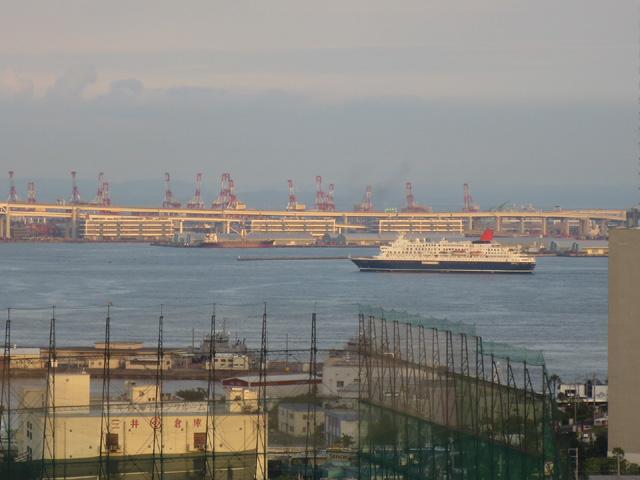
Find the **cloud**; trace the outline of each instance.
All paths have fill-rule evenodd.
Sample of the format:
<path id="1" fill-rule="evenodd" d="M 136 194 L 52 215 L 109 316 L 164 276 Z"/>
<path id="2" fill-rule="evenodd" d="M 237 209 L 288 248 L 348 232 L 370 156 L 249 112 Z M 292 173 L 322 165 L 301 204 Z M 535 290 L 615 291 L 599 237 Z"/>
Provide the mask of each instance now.
<path id="1" fill-rule="evenodd" d="M 0 99 L 9 98 L 19 98 L 23 99 L 32 97 L 34 89 L 34 86 L 32 81 L 20 75 L 11 67 L 6 67 L 0 70 Z"/>
<path id="2" fill-rule="evenodd" d="M 451 100 L 429 101 L 414 97 L 369 97 L 341 102 L 317 102 L 311 97 L 280 90 L 258 91 L 180 86 L 153 89 L 132 77 L 108 83 L 105 94 L 93 97 L 85 91 L 92 77 L 86 74 L 84 82 L 76 81 L 75 95 L 62 103 L 36 96 L 24 101 L 0 101 L 0 143 L 5 151 L 6 169 L 17 168 L 22 176 L 62 177 L 70 170 L 77 170 L 82 178 L 94 178 L 98 171 L 105 171 L 114 182 L 150 178 L 149 199 L 158 199 L 162 189 L 162 172 L 169 171 L 175 180 L 174 191 L 181 198 L 191 196 L 193 173 L 203 171 L 208 188 L 217 190 L 220 172 L 231 171 L 241 196 L 255 205 L 248 191 L 271 189 L 284 197 L 287 177 L 295 180 L 302 201 L 312 203 L 313 178 L 317 173 L 336 185 L 336 201 L 347 208 L 360 200 L 366 184 L 374 186 L 374 202 L 378 208 L 402 205 L 404 181 L 412 180 L 417 200 L 423 204 L 460 206 L 462 182 L 470 182 L 481 205 L 497 205 L 504 200 L 568 205 L 569 193 L 582 189 L 593 207 L 603 197 L 602 184 L 619 186 L 618 205 L 630 204 L 634 189 L 627 188 L 634 173 L 636 113 L 632 104 L 599 101 L 554 103 L 516 102 L 494 104 Z M 118 201 L 144 201 L 141 195 L 134 198 L 123 188 Z M 184 191 L 180 190 L 179 179 L 188 179 Z M 601 185 L 596 190 L 586 185 Z"/>
<path id="3" fill-rule="evenodd" d="M 55 82 L 47 91 L 47 97 L 52 98 L 57 98 L 66 99 L 80 97 L 88 87 L 95 83 L 97 79 L 97 73 L 95 67 L 91 66 L 77 66 L 69 69 L 57 78 Z"/>
<path id="4" fill-rule="evenodd" d="M 144 88 L 143 82 L 137 79 L 129 78 L 131 79 L 126 79 L 118 80 L 111 82 L 110 87 L 110 94 L 120 97 L 137 97 L 143 92 Z"/>

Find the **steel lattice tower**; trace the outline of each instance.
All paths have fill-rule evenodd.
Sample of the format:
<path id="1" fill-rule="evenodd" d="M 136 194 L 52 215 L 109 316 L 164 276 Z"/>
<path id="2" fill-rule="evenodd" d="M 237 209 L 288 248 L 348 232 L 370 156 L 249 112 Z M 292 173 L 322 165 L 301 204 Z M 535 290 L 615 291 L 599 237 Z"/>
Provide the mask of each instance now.
<path id="1" fill-rule="evenodd" d="M 110 464 L 111 442 L 110 395 L 110 376 L 111 372 L 110 365 L 111 356 L 110 333 L 110 305 L 107 305 L 107 312 L 105 320 L 104 353 L 103 351 L 103 374 L 102 397 L 102 413 L 100 435 L 99 467 L 98 476 L 98 480 L 107 479 L 111 478 Z"/>
<path id="2" fill-rule="evenodd" d="M 55 305 L 52 308 L 52 315 L 50 323 L 46 385 L 44 411 L 43 434 L 41 479 L 56 480 L 56 466 L 55 427 L 56 416 L 55 407 L 55 378 L 57 362 L 56 355 L 56 346 L 55 325 L 56 321 L 55 312 Z"/>
<path id="3" fill-rule="evenodd" d="M 151 476 L 152 480 L 164 480 L 163 435 L 163 403 L 162 399 L 163 381 L 164 374 L 163 370 L 164 364 L 163 329 L 163 323 L 164 319 L 163 312 L 163 307 L 161 304 L 158 325 L 158 332 L 157 355 L 155 393 L 154 416 L 151 420 L 151 425 L 153 429 L 152 464 L 152 469 Z"/>

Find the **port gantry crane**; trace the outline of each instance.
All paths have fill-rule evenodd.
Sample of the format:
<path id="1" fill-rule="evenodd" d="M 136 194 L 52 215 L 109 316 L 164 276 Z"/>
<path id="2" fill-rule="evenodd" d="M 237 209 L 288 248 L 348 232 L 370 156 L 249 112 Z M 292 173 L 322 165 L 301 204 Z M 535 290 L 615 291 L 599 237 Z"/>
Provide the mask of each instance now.
<path id="1" fill-rule="evenodd" d="M 27 203 L 32 204 L 33 204 L 37 203 L 36 190 L 35 184 L 33 181 L 29 181 L 27 185 Z"/>
<path id="2" fill-rule="evenodd" d="M 373 212 L 372 191 L 372 185 L 366 185 L 365 193 L 362 200 L 359 204 L 355 205 L 354 210 L 357 212 Z"/>
<path id="3" fill-rule="evenodd" d="M 202 198 L 201 191 L 202 177 L 203 173 L 197 173 L 195 183 L 195 190 L 194 195 L 187 205 L 187 208 L 192 209 L 205 209 L 205 204 Z"/>
<path id="4" fill-rule="evenodd" d="M 288 203 L 286 209 L 286 210 L 291 211 L 296 210 L 298 202 L 297 201 L 297 197 L 295 193 L 293 181 L 294 180 L 291 179 L 287 180 L 288 184 L 288 192 L 289 190 Z"/>
<path id="5" fill-rule="evenodd" d="M 71 174 L 72 182 L 72 193 L 70 203 L 76 205 L 81 203 L 81 199 L 79 189 L 77 183 L 77 172 L 75 171 L 71 171 L 70 174 Z"/>
<path id="6" fill-rule="evenodd" d="M 174 198 L 171 188 L 170 180 L 170 176 L 169 172 L 165 172 L 165 191 L 163 204 L 163 208 L 181 208 L 181 204 L 178 200 Z"/>
<path id="7" fill-rule="evenodd" d="M 433 210 L 429 207 L 423 206 L 418 204 L 415 200 L 414 196 L 411 182 L 405 182 L 405 189 L 407 206 L 402 210 L 403 212 L 418 213 L 428 213 Z"/>
<path id="8" fill-rule="evenodd" d="M 12 203 L 16 203 L 20 200 L 17 194 L 17 190 L 15 184 L 14 176 L 14 172 L 13 170 L 8 172 L 9 177 L 10 189 L 9 193 L 8 202 Z"/>
<path id="9" fill-rule="evenodd" d="M 463 186 L 464 194 L 464 201 L 463 212 L 480 212 L 480 207 L 473 202 L 473 198 L 470 192 L 469 184 L 465 182 Z"/>

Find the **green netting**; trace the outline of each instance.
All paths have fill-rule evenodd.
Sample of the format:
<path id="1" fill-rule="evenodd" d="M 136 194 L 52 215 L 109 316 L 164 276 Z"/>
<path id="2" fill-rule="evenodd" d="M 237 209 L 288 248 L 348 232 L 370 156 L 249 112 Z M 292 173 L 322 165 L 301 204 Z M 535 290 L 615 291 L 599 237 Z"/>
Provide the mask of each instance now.
<path id="1" fill-rule="evenodd" d="M 416 314 L 412 314 L 405 311 L 400 311 L 392 309 L 388 310 L 378 307 L 374 307 L 366 305 L 359 305 L 359 313 L 365 316 L 371 316 L 393 322 L 394 321 L 401 323 L 408 323 L 414 325 L 420 325 L 427 328 L 431 328 L 445 331 L 449 331 L 455 334 L 464 334 L 470 336 L 477 336 L 475 325 L 451 321 L 444 318 L 426 317 Z"/>
<path id="2" fill-rule="evenodd" d="M 374 307 L 367 305 L 359 305 L 359 313 L 365 316 L 372 316 L 379 319 L 384 319 L 388 321 L 397 321 L 401 323 L 408 323 L 414 325 L 418 325 L 443 331 L 449 331 L 455 334 L 463 334 L 474 337 L 478 336 L 475 325 L 438 318 L 432 317 L 425 317 L 421 315 L 408 313 L 407 311 L 387 310 L 380 307 Z M 528 349 L 524 347 L 511 345 L 506 343 L 483 341 L 483 353 L 487 355 L 492 355 L 496 358 L 516 362 L 525 362 L 529 365 L 534 366 L 545 366 L 545 361 L 542 351 Z"/>
<path id="3" fill-rule="evenodd" d="M 529 365 L 534 366 L 544 366 L 545 363 L 542 351 L 532 350 L 526 348 L 498 342 L 483 341 L 482 345 L 484 355 L 492 355 L 497 358 L 508 360 L 515 362 L 525 362 Z"/>
<path id="4" fill-rule="evenodd" d="M 360 411 L 363 418 L 362 435 L 359 446 L 360 478 L 370 480 L 381 478 L 402 480 L 425 479 L 495 480 L 560 478 L 560 470 L 555 452 L 532 451 L 511 448 L 489 438 L 431 423 L 410 415 L 365 403 L 360 405 Z"/>

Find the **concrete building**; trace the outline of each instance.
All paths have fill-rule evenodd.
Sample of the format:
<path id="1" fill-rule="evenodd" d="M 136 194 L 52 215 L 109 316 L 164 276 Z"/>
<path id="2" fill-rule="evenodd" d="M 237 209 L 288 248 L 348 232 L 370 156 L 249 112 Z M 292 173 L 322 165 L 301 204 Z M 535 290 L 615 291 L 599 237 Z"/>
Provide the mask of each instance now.
<path id="1" fill-rule="evenodd" d="M 609 296 L 608 353 L 609 396 L 608 419 L 609 426 L 608 435 L 608 452 L 617 447 L 624 449 L 627 460 L 636 463 L 640 463 L 640 387 L 638 376 L 640 365 L 640 229 L 620 229 L 610 231 L 609 244 Z"/>
<path id="2" fill-rule="evenodd" d="M 90 376 L 86 374 L 57 375 L 55 379 L 55 396 L 48 408 L 42 408 L 46 403 L 44 389 L 24 391 L 21 400 L 24 407 L 20 414 L 16 436 L 17 451 L 28 460 L 36 460 L 52 458 L 94 476 L 96 463 L 100 451 L 101 435 L 105 435 L 104 441 L 112 460 L 116 461 L 120 458 L 135 469 L 138 462 L 143 473 L 148 467 L 149 456 L 153 451 L 154 430 L 162 430 L 163 454 L 169 459 L 196 458 L 204 452 L 207 430 L 210 436 L 207 443 L 211 446 L 215 440 L 216 456 L 226 457 L 225 462 L 233 462 L 233 470 L 241 470 L 235 478 L 255 478 L 261 478 L 265 459 L 261 452 L 256 452 L 256 445 L 263 442 L 262 416 L 256 412 L 256 396 L 250 392 L 233 392 L 235 396 L 216 408 L 215 415 L 207 416 L 207 402 L 164 402 L 161 418 L 156 408 L 157 389 L 155 385 L 128 385 L 128 400 L 111 402 L 108 432 L 101 427 L 103 409 L 100 403 L 90 402 Z M 46 419 L 45 412 L 55 410 L 55 416 Z M 131 461 L 131 457 L 140 457 L 140 461 Z M 248 398 L 250 405 L 243 405 Z"/>
<path id="3" fill-rule="evenodd" d="M 388 232 L 405 233 L 451 232 L 460 234 L 464 233 L 463 218 L 418 218 L 398 217 L 400 218 L 383 219 L 379 220 L 378 233 Z"/>
<path id="4" fill-rule="evenodd" d="M 320 426 L 324 423 L 324 410 L 317 405 L 315 415 L 316 420 L 314 425 L 311 419 L 310 408 L 306 403 L 283 403 L 278 406 L 278 430 L 283 433 L 293 436 L 306 436 L 307 432 L 307 424 L 309 420 L 309 428 L 312 434 L 318 431 Z"/>
<path id="5" fill-rule="evenodd" d="M 44 367 L 45 363 L 44 359 L 41 356 L 41 352 L 39 348 L 19 348 L 15 347 L 10 349 L 9 356 L 10 354 L 10 368 L 15 369 L 39 369 Z M 4 361 L 4 359 L 0 359 L 0 363 Z"/>
<path id="6" fill-rule="evenodd" d="M 322 372 L 322 386 L 321 391 L 322 395 L 330 397 L 354 397 L 354 392 L 357 399 L 358 365 L 357 358 L 348 356 L 341 356 L 339 357 L 330 357 L 323 363 Z"/>
<path id="7" fill-rule="evenodd" d="M 228 378 L 223 380 L 222 385 L 227 389 L 233 387 L 239 387 L 257 390 L 262 386 L 266 386 L 266 395 L 270 403 L 279 399 L 307 394 L 311 385 L 320 387 L 321 381 L 318 377 L 310 381 L 309 374 L 304 373 L 302 374 L 289 374 L 267 375 L 266 382 L 262 382 L 257 375 Z"/>
<path id="8" fill-rule="evenodd" d="M 276 233 L 280 232 L 295 233 L 307 233 L 315 237 L 320 237 L 327 233 L 337 233 L 336 219 L 332 218 L 270 218 L 268 219 L 257 219 L 251 220 L 250 229 L 252 233 Z"/>
<path id="9" fill-rule="evenodd" d="M 134 240 L 142 241 L 163 240 L 168 241 L 173 237 L 174 231 L 174 227 L 171 218 L 167 217 L 116 216 L 114 215 L 88 215 L 84 224 L 84 238 L 89 240 L 100 241 L 111 241 Z"/>
<path id="10" fill-rule="evenodd" d="M 331 446 L 342 439 L 343 435 L 350 437 L 353 441 L 352 447 L 357 445 L 359 432 L 358 423 L 358 412 L 353 410 L 337 409 L 333 410 L 326 410 L 325 415 L 325 436 L 327 445 Z"/>
<path id="11" fill-rule="evenodd" d="M 608 403 L 608 385 L 601 385 L 597 384 L 593 385 L 586 383 L 573 383 L 571 384 L 561 384 L 558 389 L 558 394 L 562 394 L 562 395 L 566 401 L 573 401 L 577 399 L 583 402 L 590 403 Z"/>
<path id="12" fill-rule="evenodd" d="M 215 370 L 232 371 L 247 371 L 250 367 L 250 359 L 248 355 L 240 355 L 232 353 L 217 353 L 214 357 L 214 364 Z M 210 361 L 206 361 L 203 368 L 210 369 Z"/>

